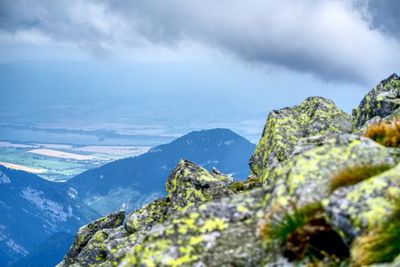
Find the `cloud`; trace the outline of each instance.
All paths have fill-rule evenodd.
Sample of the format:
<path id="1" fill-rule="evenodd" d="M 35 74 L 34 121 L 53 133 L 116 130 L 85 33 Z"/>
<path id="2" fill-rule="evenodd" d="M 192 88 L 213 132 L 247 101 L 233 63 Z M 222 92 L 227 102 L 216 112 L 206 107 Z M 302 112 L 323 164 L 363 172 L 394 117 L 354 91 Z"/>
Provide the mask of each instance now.
<path id="1" fill-rule="evenodd" d="M 136 49 L 148 45 L 167 46 L 177 50 L 182 43 L 196 43 L 209 48 L 218 50 L 242 60 L 260 65 L 273 65 L 304 73 L 309 73 L 326 80 L 362 83 L 373 83 L 400 68 L 400 48 L 396 14 L 392 12 L 392 20 L 384 16 L 386 10 L 390 10 L 390 5 L 381 4 L 395 1 L 375 1 L 380 3 L 353 1 L 329 1 L 295 0 L 280 1 L 264 0 L 205 0 L 201 1 L 181 0 L 112 1 L 108 0 L 97 1 L 83 0 L 58 1 L 44 0 L 38 1 L 14 0 L 0 3 L 0 26 L 4 32 L 16 35 L 24 31 L 33 30 L 57 42 L 68 42 L 92 51 L 116 51 L 122 47 Z"/>

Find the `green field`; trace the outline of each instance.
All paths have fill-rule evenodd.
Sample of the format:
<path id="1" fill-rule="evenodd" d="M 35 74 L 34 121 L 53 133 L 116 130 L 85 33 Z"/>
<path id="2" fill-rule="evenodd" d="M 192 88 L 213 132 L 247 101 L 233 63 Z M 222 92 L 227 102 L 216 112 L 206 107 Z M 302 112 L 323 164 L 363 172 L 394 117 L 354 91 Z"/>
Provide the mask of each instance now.
<path id="1" fill-rule="evenodd" d="M 46 179 L 56 181 L 64 181 L 82 172 L 102 165 L 117 159 L 138 155 L 147 151 L 148 147 L 134 147 L 136 146 L 122 147 L 113 146 L 107 147 L 77 147 L 69 145 L 47 144 L 17 144 L 6 142 L 0 142 L 0 162 L 8 163 L 30 168 L 46 170 L 38 175 Z M 35 154 L 35 153 L 30 152 L 35 149 L 50 149 L 55 152 L 61 152 L 72 153 L 78 155 L 87 155 L 95 158 L 89 160 L 78 160 L 70 158 L 65 158 L 52 155 L 53 156 Z"/>

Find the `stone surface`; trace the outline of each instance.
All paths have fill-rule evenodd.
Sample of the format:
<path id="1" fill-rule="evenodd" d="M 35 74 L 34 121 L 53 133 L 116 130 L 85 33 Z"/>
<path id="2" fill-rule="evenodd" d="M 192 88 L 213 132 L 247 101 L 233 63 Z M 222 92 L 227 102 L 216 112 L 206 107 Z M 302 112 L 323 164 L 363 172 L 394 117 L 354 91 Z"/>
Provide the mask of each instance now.
<path id="1" fill-rule="evenodd" d="M 251 160 L 252 173 L 247 181 L 238 182 L 214 169 L 212 174 L 188 160 L 181 160 L 168 179 L 166 186 L 167 196 L 129 214 L 122 226 L 122 220 L 105 227 L 96 222 L 81 229 L 63 264 L 74 266 L 212 266 L 333 266 L 345 266 L 350 261 L 338 263 L 327 255 L 322 259 L 317 259 L 307 253 L 298 262 L 289 262 L 282 250 L 284 242 L 273 235 L 266 236 L 262 229 L 273 220 L 286 220 L 289 225 L 294 223 L 302 208 L 316 205 L 320 216 L 324 219 L 325 229 L 330 229 L 341 242 L 345 241 L 349 247 L 355 238 L 376 227 L 392 214 L 395 205 L 400 198 L 400 148 L 387 148 L 361 135 L 362 127 L 376 119 L 390 118 L 400 113 L 397 107 L 397 91 L 399 80 L 398 76 L 391 76 L 368 94 L 354 113 L 354 133 L 351 134 L 351 117 L 336 107 L 332 101 L 317 97 L 308 98 L 300 105 L 271 112 L 269 116 L 261 139 Z M 346 184 L 333 190 L 331 186 L 332 180 L 344 171 L 364 167 L 387 166 L 388 170 L 363 177 L 354 183 Z M 295 235 L 292 235 L 291 246 L 296 249 Z M 308 229 L 318 229 L 323 226 L 318 224 Z M 396 266 L 398 259 L 386 266 Z M 305 231 L 303 239 L 311 238 Z M 283 239 L 294 231 L 285 234 Z"/>
<path id="2" fill-rule="evenodd" d="M 383 221 L 389 218 L 392 212 L 396 207 L 396 200 L 400 200 L 400 164 L 388 170 L 352 186 L 337 189 L 329 198 L 329 202 L 326 208 L 327 213 L 335 227 L 340 230 L 346 237 L 349 243 L 357 236 L 368 230 L 375 228 Z"/>
<path id="3" fill-rule="evenodd" d="M 232 181 L 229 177 L 215 173 L 211 174 L 203 168 L 187 160 L 181 160 L 178 165 L 168 179 L 166 185 L 166 189 L 168 193 L 168 196 L 174 208 L 181 211 L 186 211 L 192 207 L 198 206 L 199 204 L 210 200 L 233 195 L 232 191 L 226 186 Z"/>
<path id="4" fill-rule="evenodd" d="M 258 220 L 263 214 L 263 206 L 265 194 L 264 190 L 258 189 L 245 194 L 237 195 L 233 198 L 226 198 L 204 204 L 189 213 L 183 213 L 179 216 L 167 221 L 157 230 L 146 236 L 144 242 L 132 248 L 131 252 L 122 261 L 121 266 L 133 266 L 137 265 L 150 266 L 254 266 L 264 258 L 265 254 L 258 231 Z"/>
<path id="5" fill-rule="evenodd" d="M 387 78 L 388 79 L 383 80 L 365 96 L 357 108 L 353 110 L 353 125 L 355 129 L 361 128 L 367 121 L 372 119 L 375 117 L 384 118 L 390 115 L 397 109 L 400 107 L 400 78 L 397 74 L 393 74 Z"/>
<path id="6" fill-rule="evenodd" d="M 336 107 L 332 101 L 321 97 L 310 97 L 303 101 L 300 105 L 290 108 L 285 108 L 273 111 L 269 114 L 262 136 L 250 161 L 252 173 L 263 181 L 266 181 L 271 171 L 289 158 L 298 142 L 302 138 L 321 135 L 329 133 L 334 134 L 347 132 L 351 132 L 351 117 L 347 114 Z"/>
<path id="7" fill-rule="evenodd" d="M 329 189 L 332 178 L 338 173 L 348 168 L 362 166 L 389 164 L 395 165 L 395 160 L 388 149 L 367 138 L 346 134 L 342 134 L 328 140 L 322 145 L 295 156 L 291 159 L 283 166 L 277 169 L 270 175 L 269 180 L 272 190 L 270 198 L 272 202 L 281 206 L 288 206 L 290 201 L 295 203 L 299 207 L 312 203 L 321 201 L 329 195 Z"/>
<path id="8" fill-rule="evenodd" d="M 125 217 L 125 211 L 120 212 L 116 212 L 99 219 L 91 223 L 80 228 L 73 243 L 64 260 L 65 264 L 69 265 L 74 263 L 77 256 L 84 250 L 92 244 L 91 239 L 95 239 L 100 238 L 103 240 L 107 232 L 101 231 L 112 228 L 116 228 L 122 224 Z M 94 255 L 98 253 L 92 253 Z"/>

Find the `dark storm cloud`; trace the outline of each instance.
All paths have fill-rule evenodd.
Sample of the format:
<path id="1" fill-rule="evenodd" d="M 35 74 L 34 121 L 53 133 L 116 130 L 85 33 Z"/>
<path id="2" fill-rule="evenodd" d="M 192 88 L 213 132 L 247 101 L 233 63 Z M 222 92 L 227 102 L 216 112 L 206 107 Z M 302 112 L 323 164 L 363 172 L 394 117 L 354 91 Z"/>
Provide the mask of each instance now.
<path id="1" fill-rule="evenodd" d="M 400 1 L 396 0 L 371 0 L 366 3 L 369 13 L 371 20 L 372 27 L 377 28 L 387 33 L 387 34 L 395 36 L 396 38 L 400 38 Z"/>
<path id="2" fill-rule="evenodd" d="M 197 43 L 210 48 L 216 48 L 240 59 L 261 65 L 265 64 L 279 66 L 305 73 L 310 73 L 324 79 L 362 83 L 381 78 L 399 68 L 400 56 L 396 25 L 397 18 L 384 16 L 397 1 L 364 2 L 356 1 L 324 1 L 302 0 L 273 1 L 247 0 L 207 0 L 199 1 L 175 0 L 113 1 L 109 0 L 95 1 L 86 0 L 52 1 L 48 0 L 34 1 L 15 0 L 0 4 L 0 26 L 6 34 L 17 36 L 22 31 L 26 35 L 32 33 L 50 38 L 53 42 L 66 42 L 95 51 L 110 50 L 123 46 L 134 48 L 147 43 L 173 47 L 178 47 L 181 42 L 186 41 Z M 359 6 L 367 7 L 366 11 Z"/>

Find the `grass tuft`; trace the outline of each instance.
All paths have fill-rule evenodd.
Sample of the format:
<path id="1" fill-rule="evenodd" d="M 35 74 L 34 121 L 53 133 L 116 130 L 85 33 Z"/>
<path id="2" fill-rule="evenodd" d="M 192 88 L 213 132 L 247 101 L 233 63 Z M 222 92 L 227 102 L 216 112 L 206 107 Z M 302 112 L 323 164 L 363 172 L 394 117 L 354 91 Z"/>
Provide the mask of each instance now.
<path id="1" fill-rule="evenodd" d="M 243 181 L 235 181 L 228 185 L 228 188 L 234 192 L 234 193 L 238 193 L 248 191 L 254 188 L 262 186 L 261 185 L 261 183 L 257 178 L 253 177 L 249 177 L 247 180 Z"/>
<path id="2" fill-rule="evenodd" d="M 353 266 L 365 266 L 377 263 L 385 263 L 392 262 L 396 257 L 400 255 L 400 201 L 396 202 L 398 207 L 393 213 L 389 220 L 388 220 L 376 229 L 369 232 L 364 235 L 357 238 L 352 245 L 351 254 L 352 262 Z"/>
<path id="3" fill-rule="evenodd" d="M 349 257 L 349 251 L 339 234 L 335 232 L 324 216 L 322 207 L 319 203 L 308 205 L 300 209 L 295 208 L 293 213 L 284 214 L 280 219 L 277 218 L 273 219 L 269 218 L 269 223 L 264 224 L 261 230 L 262 237 L 266 240 L 276 240 L 282 248 L 284 256 L 291 261 L 301 260 L 307 257 L 313 260 L 320 260 L 326 257 L 338 259 L 344 259 Z"/>
<path id="4" fill-rule="evenodd" d="M 381 121 L 377 123 L 372 124 L 368 126 L 364 135 L 366 137 L 370 138 L 379 143 L 385 146 L 390 147 L 400 147 L 400 119 L 396 119 L 389 122 L 385 121 Z"/>
<path id="5" fill-rule="evenodd" d="M 378 165 L 366 165 L 350 167 L 343 170 L 334 175 L 331 181 L 330 186 L 330 191 L 331 193 L 339 188 L 356 184 L 360 182 L 392 168 L 392 165 L 388 164 L 380 164 Z"/>

